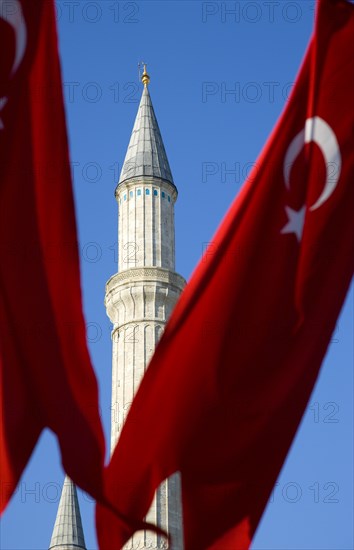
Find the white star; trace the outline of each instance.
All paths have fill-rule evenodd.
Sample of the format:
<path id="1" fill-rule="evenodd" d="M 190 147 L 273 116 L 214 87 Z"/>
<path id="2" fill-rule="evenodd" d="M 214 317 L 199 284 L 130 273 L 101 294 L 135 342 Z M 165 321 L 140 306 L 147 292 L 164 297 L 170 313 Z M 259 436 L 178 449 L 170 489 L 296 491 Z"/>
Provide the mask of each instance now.
<path id="1" fill-rule="evenodd" d="M 299 242 L 301 241 L 303 230 L 305 217 L 306 207 L 307 206 L 303 206 L 298 212 L 286 206 L 285 208 L 288 218 L 288 222 L 281 231 L 282 234 L 291 233 L 295 233 L 296 237 Z"/>

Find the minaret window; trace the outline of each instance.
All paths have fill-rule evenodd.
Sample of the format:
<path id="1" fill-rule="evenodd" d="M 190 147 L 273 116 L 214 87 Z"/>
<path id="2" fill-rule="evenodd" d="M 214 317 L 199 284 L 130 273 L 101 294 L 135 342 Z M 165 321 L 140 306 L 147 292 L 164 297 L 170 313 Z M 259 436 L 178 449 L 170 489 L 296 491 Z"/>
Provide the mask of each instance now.
<path id="1" fill-rule="evenodd" d="M 168 202 L 172 201 L 171 200 L 169 195 L 168 198 Z"/>
<path id="2" fill-rule="evenodd" d="M 126 193 L 125 195 L 124 193 L 124 201 L 126 201 L 127 197 Z"/>
<path id="3" fill-rule="evenodd" d="M 150 195 L 150 190 L 148 189 L 146 189 L 146 195 Z"/>
<path id="4" fill-rule="evenodd" d="M 162 198 L 165 198 L 165 193 L 166 192 L 162 191 Z"/>
<path id="5" fill-rule="evenodd" d="M 137 191 L 137 195 L 140 196 L 141 196 L 141 189 L 138 189 Z"/>
<path id="6" fill-rule="evenodd" d="M 158 193 L 157 189 L 154 189 L 154 196 L 158 196 Z"/>
<path id="7" fill-rule="evenodd" d="M 130 191 L 130 197 L 133 197 L 133 191 Z"/>

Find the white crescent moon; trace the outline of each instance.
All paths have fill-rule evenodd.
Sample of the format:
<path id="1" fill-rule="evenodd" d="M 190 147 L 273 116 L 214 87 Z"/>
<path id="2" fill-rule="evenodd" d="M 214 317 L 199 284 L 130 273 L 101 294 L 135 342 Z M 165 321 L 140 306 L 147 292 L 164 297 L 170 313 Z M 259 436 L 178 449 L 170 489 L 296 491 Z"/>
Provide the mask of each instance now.
<path id="1" fill-rule="evenodd" d="M 321 149 L 326 165 L 326 182 L 322 193 L 316 202 L 309 208 L 312 211 L 320 207 L 332 194 L 338 182 L 341 170 L 342 160 L 339 145 L 335 134 L 330 126 L 321 117 L 313 117 L 306 120 L 305 128 L 298 133 L 292 141 L 288 149 L 285 157 L 283 170 L 285 183 L 288 189 L 290 186 L 290 174 L 292 166 L 295 160 L 300 153 L 305 144 L 312 142 L 316 143 Z"/>
<path id="2" fill-rule="evenodd" d="M 26 48 L 27 38 L 27 31 L 25 21 L 23 15 L 21 3 L 17 0 L 0 0 L 0 17 L 2 18 L 13 27 L 16 37 L 16 48 L 14 60 L 10 76 L 13 76 L 23 59 Z"/>

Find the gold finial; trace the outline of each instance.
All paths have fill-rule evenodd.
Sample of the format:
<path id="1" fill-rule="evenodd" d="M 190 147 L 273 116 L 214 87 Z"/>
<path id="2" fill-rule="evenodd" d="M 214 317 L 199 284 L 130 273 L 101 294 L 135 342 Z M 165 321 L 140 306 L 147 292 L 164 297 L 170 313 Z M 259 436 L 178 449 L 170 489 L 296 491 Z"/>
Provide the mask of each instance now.
<path id="1" fill-rule="evenodd" d="M 147 72 L 146 68 L 146 64 L 144 62 L 144 68 L 143 73 L 141 79 L 145 87 L 149 84 L 150 80 L 150 77 Z"/>

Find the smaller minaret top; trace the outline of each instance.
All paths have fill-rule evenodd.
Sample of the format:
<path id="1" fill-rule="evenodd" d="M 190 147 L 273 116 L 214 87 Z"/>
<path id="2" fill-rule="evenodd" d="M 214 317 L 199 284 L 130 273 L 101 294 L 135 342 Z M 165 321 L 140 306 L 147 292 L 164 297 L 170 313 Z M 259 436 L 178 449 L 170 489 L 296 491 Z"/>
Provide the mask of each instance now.
<path id="1" fill-rule="evenodd" d="M 144 68 L 143 73 L 141 79 L 144 85 L 146 88 L 150 81 L 150 77 L 147 72 L 146 68 L 146 64 L 144 62 Z"/>
<path id="2" fill-rule="evenodd" d="M 76 488 L 73 482 L 66 476 L 64 483 L 58 509 L 56 519 L 50 544 L 49 550 L 86 550 L 85 542 L 78 499 Z"/>

